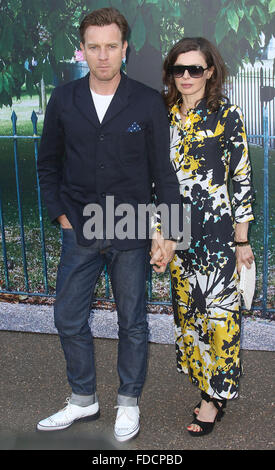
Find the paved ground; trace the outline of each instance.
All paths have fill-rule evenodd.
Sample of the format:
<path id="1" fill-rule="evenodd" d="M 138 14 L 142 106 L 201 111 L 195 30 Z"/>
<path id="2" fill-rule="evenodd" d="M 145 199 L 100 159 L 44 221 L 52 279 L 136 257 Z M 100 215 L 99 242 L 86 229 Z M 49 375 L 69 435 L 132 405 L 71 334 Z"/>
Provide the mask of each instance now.
<path id="1" fill-rule="evenodd" d="M 98 392 L 102 414 L 98 421 L 87 423 L 75 423 L 69 430 L 45 436 L 34 431 L 37 421 L 62 408 L 66 397 L 70 395 L 65 375 L 65 364 L 57 335 L 36 333 L 0 331 L 1 354 L 0 359 L 1 380 L 0 397 L 0 449 L 79 449 L 116 449 L 146 451 L 205 450 L 275 450 L 274 421 L 274 352 L 242 350 L 244 373 L 241 382 L 240 397 L 228 406 L 225 416 L 209 436 L 192 438 L 185 429 L 192 417 L 192 408 L 199 400 L 198 390 L 191 384 L 186 376 L 178 373 L 175 368 L 175 360 L 174 345 L 150 343 L 150 350 L 147 379 L 140 405 L 141 413 L 141 431 L 136 439 L 122 446 L 117 444 L 112 437 L 113 426 L 115 417 L 116 392 L 118 384 L 116 369 L 117 339 L 95 339 L 95 347 L 97 367 Z"/>

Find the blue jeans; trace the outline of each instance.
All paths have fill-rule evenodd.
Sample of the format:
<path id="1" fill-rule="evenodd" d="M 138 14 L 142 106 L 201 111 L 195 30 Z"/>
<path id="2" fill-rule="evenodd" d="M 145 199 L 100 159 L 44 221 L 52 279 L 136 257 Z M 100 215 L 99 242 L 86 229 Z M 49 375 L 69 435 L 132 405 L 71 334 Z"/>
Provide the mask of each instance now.
<path id="1" fill-rule="evenodd" d="M 128 397 L 139 398 L 145 379 L 147 366 L 148 328 L 146 310 L 146 266 L 148 259 L 148 247 L 125 251 L 119 251 L 114 248 L 109 240 L 97 240 L 92 246 L 86 247 L 78 245 L 74 230 L 70 229 L 64 229 L 61 257 L 57 275 L 56 292 L 56 300 L 54 308 L 55 325 L 58 331 L 66 360 L 68 380 L 74 394 L 81 395 L 92 395 L 96 393 L 96 379 L 92 333 L 88 323 L 95 286 L 105 264 L 107 264 L 117 310 L 119 331 L 118 352 L 118 361 L 117 365 L 120 382 L 118 393 L 120 400 L 120 404 L 130 404 Z"/>

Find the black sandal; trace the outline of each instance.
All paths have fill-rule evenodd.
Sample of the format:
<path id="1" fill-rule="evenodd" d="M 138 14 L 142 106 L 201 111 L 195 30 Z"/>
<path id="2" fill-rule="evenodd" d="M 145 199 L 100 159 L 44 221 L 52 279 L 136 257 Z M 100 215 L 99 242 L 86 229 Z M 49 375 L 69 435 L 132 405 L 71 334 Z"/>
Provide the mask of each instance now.
<path id="1" fill-rule="evenodd" d="M 198 408 L 200 409 L 201 403 L 201 401 L 194 407 L 193 416 L 195 419 L 197 416 L 196 412 L 195 414 L 195 409 Z"/>
<path id="2" fill-rule="evenodd" d="M 208 402 L 212 401 L 215 407 L 216 407 L 218 411 L 216 416 L 213 422 L 205 422 L 198 420 L 196 416 L 195 417 L 191 424 L 195 424 L 201 427 L 201 431 L 194 431 L 188 430 L 189 434 L 193 436 L 200 436 L 208 434 L 213 430 L 216 421 L 220 421 L 224 414 L 223 410 L 226 406 L 226 400 L 220 400 L 213 398 L 212 399 L 209 395 L 202 391 L 201 394 L 202 399 L 203 399 Z M 200 407 L 201 403 L 200 401 L 200 403 L 195 407 Z"/>
<path id="3" fill-rule="evenodd" d="M 195 414 L 195 409 L 198 408 L 200 409 L 201 404 L 201 400 L 197 405 L 195 405 L 193 413 L 193 417 L 196 418 L 197 416 L 196 412 Z M 219 403 L 221 403 L 220 407 L 225 408 L 226 406 L 227 400 L 218 400 Z M 201 391 L 201 395 L 204 400 L 208 401 L 208 395 L 203 391 Z"/>

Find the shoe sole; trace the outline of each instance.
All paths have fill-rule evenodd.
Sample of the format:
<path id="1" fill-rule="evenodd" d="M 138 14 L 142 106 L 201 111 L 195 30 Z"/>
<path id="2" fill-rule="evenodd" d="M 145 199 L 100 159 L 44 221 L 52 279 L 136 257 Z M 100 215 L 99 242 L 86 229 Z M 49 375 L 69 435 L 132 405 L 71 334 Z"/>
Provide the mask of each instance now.
<path id="1" fill-rule="evenodd" d="M 42 432 L 51 432 L 64 430 L 71 426 L 73 423 L 78 422 L 86 422 L 93 421 L 99 418 L 100 416 L 100 410 L 98 410 L 95 414 L 86 416 L 81 418 L 78 418 L 73 421 L 69 424 L 65 426 L 47 427 L 42 426 L 38 424 L 36 428 L 37 431 Z"/>
<path id="2" fill-rule="evenodd" d="M 130 434 L 123 436 L 117 435 L 114 431 L 114 436 L 117 441 L 121 442 L 125 442 L 130 440 L 136 437 L 137 437 L 138 434 L 140 430 L 140 427 L 137 428 L 137 429 Z"/>

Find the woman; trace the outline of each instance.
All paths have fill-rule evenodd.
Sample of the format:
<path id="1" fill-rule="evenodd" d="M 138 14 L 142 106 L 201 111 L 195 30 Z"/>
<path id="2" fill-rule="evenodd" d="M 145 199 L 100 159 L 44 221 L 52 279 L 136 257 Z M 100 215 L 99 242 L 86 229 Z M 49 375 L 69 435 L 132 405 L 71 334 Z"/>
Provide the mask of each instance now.
<path id="1" fill-rule="evenodd" d="M 231 103 L 221 94 L 225 78 L 225 66 L 219 53 L 211 43 L 203 38 L 183 38 L 171 49 L 164 63 L 164 82 L 166 89 L 164 96 L 170 114 L 171 136 L 171 160 L 179 180 L 183 203 L 191 207 L 191 242 L 188 250 L 177 251 L 170 265 L 176 335 L 177 369 L 188 374 L 190 379 L 201 391 L 201 401 L 194 409 L 194 421 L 187 428 L 191 436 L 199 436 L 211 432 L 216 420 L 220 420 L 227 401 L 237 397 L 240 372 L 240 320 L 238 285 L 238 274 L 243 263 L 249 268 L 254 258 L 248 239 L 248 224 L 253 219 L 252 208 L 251 171 L 243 119 L 240 109 Z M 230 175 L 232 180 L 233 192 L 233 216 L 227 186 Z"/>

